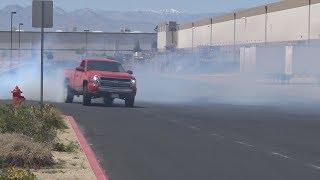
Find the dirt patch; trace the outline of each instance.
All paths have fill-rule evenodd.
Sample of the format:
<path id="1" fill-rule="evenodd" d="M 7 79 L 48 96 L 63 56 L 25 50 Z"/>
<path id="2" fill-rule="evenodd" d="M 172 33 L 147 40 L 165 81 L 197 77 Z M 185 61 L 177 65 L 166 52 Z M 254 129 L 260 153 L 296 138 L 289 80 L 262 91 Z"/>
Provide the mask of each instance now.
<path id="1" fill-rule="evenodd" d="M 56 164 L 55 166 L 48 169 L 44 169 L 36 170 L 34 172 L 38 179 L 43 180 L 55 179 L 60 180 L 58 179 L 65 180 L 71 179 L 92 180 L 96 178 L 90 166 L 87 158 L 85 154 L 81 149 L 75 134 L 67 118 L 64 119 L 68 127 L 68 129 L 58 132 L 57 138 L 59 143 L 67 144 L 71 142 L 76 142 L 78 147 L 74 152 L 61 152 L 53 151 L 53 157 Z"/>

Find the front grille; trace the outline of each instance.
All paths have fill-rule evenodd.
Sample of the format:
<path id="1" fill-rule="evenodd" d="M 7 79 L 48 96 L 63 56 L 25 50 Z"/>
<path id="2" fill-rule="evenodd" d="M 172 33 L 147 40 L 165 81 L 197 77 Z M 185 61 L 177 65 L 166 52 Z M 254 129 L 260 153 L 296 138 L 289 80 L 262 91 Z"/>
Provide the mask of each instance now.
<path id="1" fill-rule="evenodd" d="M 130 88 L 130 79 L 124 79 L 108 78 L 101 78 L 101 86 L 104 87 L 121 88 Z"/>
<path id="2" fill-rule="evenodd" d="M 130 82 L 130 79 L 126 79 L 114 78 L 110 78 L 102 77 L 101 80 L 104 81 L 113 81 L 126 82 Z"/>

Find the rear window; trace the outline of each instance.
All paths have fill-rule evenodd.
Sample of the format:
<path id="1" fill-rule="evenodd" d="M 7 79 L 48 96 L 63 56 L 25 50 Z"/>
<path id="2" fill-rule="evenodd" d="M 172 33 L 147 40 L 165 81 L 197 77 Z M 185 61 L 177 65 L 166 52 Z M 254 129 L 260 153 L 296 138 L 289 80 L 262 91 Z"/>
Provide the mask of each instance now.
<path id="1" fill-rule="evenodd" d="M 117 62 L 98 61 L 88 61 L 87 66 L 87 70 L 101 71 L 118 72 L 125 72 L 125 71 L 121 64 Z"/>

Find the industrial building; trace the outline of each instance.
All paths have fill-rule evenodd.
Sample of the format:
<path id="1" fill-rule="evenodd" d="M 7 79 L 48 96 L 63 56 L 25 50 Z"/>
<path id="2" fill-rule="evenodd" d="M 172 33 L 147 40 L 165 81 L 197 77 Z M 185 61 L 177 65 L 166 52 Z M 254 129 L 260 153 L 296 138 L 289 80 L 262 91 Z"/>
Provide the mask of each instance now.
<path id="1" fill-rule="evenodd" d="M 157 27 L 158 35 L 158 48 L 160 52 L 170 48 L 182 49 L 191 51 L 195 51 L 204 46 L 215 48 L 223 48 L 228 49 L 233 52 L 239 61 L 241 71 L 255 71 L 259 68 L 259 64 L 267 65 L 258 57 L 262 57 L 261 53 L 270 55 L 268 51 L 272 52 L 279 51 L 279 57 L 273 57 L 270 61 L 275 61 L 273 66 L 271 62 L 269 67 L 278 66 L 269 69 L 279 73 L 292 74 L 298 72 L 293 69 L 297 66 L 306 66 L 312 68 L 312 64 L 307 65 L 308 61 L 313 61 L 311 57 L 303 62 L 297 62 L 293 63 L 294 58 L 301 56 L 301 53 L 307 51 L 317 52 L 317 45 L 320 38 L 320 0 L 285 0 L 278 2 L 245 10 L 233 12 L 219 16 L 188 23 L 178 25 L 173 22 L 159 24 Z M 304 46 L 309 47 L 303 50 Z"/>

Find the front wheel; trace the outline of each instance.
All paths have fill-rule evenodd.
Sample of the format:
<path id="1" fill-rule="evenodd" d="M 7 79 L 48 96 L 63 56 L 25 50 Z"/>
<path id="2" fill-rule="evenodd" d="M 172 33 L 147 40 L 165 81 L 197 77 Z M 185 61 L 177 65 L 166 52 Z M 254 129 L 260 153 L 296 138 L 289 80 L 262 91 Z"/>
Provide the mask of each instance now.
<path id="1" fill-rule="evenodd" d="M 83 88 L 83 105 L 85 106 L 89 106 L 91 103 L 91 98 L 89 94 L 88 95 L 87 85 L 84 85 Z"/>
<path id="2" fill-rule="evenodd" d="M 135 97 L 133 96 L 128 96 L 127 98 L 126 96 L 125 102 L 125 106 L 128 107 L 134 107 Z"/>

